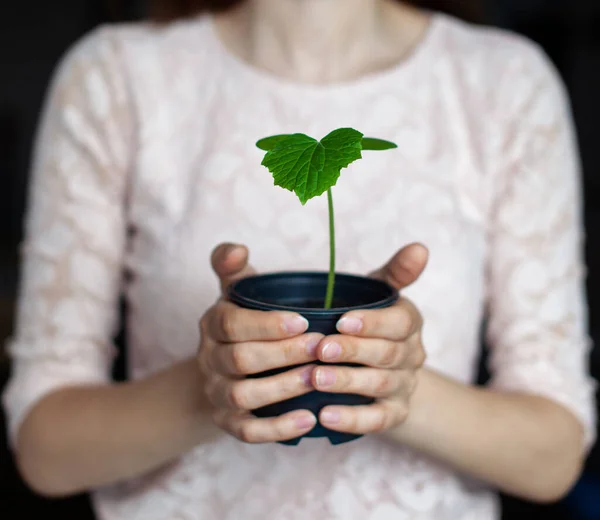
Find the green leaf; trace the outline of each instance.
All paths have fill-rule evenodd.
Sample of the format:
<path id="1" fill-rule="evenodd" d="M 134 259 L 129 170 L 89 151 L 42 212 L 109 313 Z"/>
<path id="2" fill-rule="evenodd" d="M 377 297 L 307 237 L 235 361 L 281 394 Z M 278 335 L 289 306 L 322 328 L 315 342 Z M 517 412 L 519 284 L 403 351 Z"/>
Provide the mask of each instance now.
<path id="1" fill-rule="evenodd" d="M 310 198 L 307 194 L 312 186 L 318 182 L 317 178 L 324 165 L 324 151 L 319 142 L 312 138 L 303 134 L 293 134 L 279 142 L 277 146 L 266 154 L 262 163 L 273 175 L 275 185 L 280 186 L 296 193 L 303 205 Z"/>
<path id="2" fill-rule="evenodd" d="M 370 150 L 379 151 L 397 148 L 396 144 L 392 142 L 375 138 L 364 137 L 362 140 L 362 150 Z"/>
<path id="3" fill-rule="evenodd" d="M 279 135 L 276 135 L 264 138 L 259 140 L 256 144 L 257 147 L 265 151 L 270 151 L 278 145 L 283 140 L 290 136 L 290 134 L 283 134 Z"/>
<path id="4" fill-rule="evenodd" d="M 321 145 L 326 149 L 325 160 L 325 171 L 335 174 L 335 178 L 331 184 L 323 189 L 322 193 L 330 187 L 335 185 L 342 169 L 362 157 L 361 153 L 362 149 L 361 142 L 364 134 L 350 128 L 341 128 L 333 131 L 321 140 Z"/>
<path id="5" fill-rule="evenodd" d="M 275 184 L 295 193 L 303 205 L 312 198 L 320 195 L 336 184 L 342 168 L 361 158 L 361 143 L 363 135 L 354 129 L 346 128 L 333 131 L 319 142 L 305 134 L 293 134 L 279 139 L 276 145 L 266 153 L 262 163 L 273 175 Z"/>

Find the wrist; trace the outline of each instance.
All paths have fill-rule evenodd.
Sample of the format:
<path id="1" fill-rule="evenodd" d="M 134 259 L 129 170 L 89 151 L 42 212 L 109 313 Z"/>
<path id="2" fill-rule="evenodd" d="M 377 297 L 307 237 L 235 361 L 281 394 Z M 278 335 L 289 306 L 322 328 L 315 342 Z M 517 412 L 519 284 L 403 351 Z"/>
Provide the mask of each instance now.
<path id="1" fill-rule="evenodd" d="M 211 418 L 211 407 L 204 390 L 204 377 L 201 372 L 196 358 L 192 358 L 182 363 L 182 379 L 186 382 L 182 385 L 180 398 L 183 405 L 182 412 L 188 419 L 191 430 L 194 434 L 195 444 L 203 442 L 207 429 L 210 429 L 213 425 Z"/>
<path id="2" fill-rule="evenodd" d="M 204 393 L 202 376 L 195 357 L 180 362 L 162 372 L 156 374 L 145 382 L 148 388 L 147 398 L 154 400 L 154 404 L 164 415 L 163 420 L 178 424 L 180 429 L 178 433 L 180 437 L 177 441 L 183 451 L 192 448 L 205 441 L 207 427 L 211 426 L 209 405 Z"/>
<path id="3" fill-rule="evenodd" d="M 392 440 L 406 445 L 410 443 L 411 438 L 418 436 L 420 431 L 426 428 L 427 408 L 428 405 L 426 400 L 428 380 L 429 375 L 426 373 L 426 369 L 420 369 L 417 373 L 417 385 L 412 395 L 410 396 L 408 404 L 408 414 L 405 420 L 400 424 L 384 432 L 384 436 Z"/>
<path id="4" fill-rule="evenodd" d="M 405 421 L 387 432 L 387 437 L 395 441 L 414 448 L 421 449 L 425 446 L 435 442 L 441 429 L 446 432 L 457 430 L 455 428 L 448 428 L 448 425 L 455 424 L 466 406 L 477 407 L 481 400 L 481 391 L 473 386 L 460 384 L 439 373 L 427 368 L 422 368 L 417 375 L 417 386 L 409 402 L 409 412 Z"/>

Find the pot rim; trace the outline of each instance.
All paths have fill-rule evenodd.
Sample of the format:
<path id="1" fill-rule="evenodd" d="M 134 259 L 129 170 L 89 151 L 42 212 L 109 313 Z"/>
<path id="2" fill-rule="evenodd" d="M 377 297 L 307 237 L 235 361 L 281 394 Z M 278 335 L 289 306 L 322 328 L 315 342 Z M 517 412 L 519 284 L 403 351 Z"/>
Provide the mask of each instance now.
<path id="1" fill-rule="evenodd" d="M 328 316 L 347 313 L 351 311 L 376 309 L 390 306 L 398 300 L 399 292 L 389 284 L 383 281 L 368 277 L 340 272 L 336 272 L 336 281 L 343 279 L 373 286 L 379 286 L 383 292 L 387 292 L 388 296 L 371 303 L 367 304 L 326 309 L 315 307 L 307 307 L 291 306 L 268 303 L 242 295 L 238 290 L 239 285 L 248 280 L 267 280 L 275 278 L 283 278 L 287 277 L 296 278 L 306 277 L 311 278 L 327 278 L 328 273 L 321 271 L 283 271 L 254 275 L 243 278 L 231 284 L 227 290 L 227 296 L 232 302 L 251 309 L 269 311 L 285 311 L 298 313 L 307 316 Z"/>

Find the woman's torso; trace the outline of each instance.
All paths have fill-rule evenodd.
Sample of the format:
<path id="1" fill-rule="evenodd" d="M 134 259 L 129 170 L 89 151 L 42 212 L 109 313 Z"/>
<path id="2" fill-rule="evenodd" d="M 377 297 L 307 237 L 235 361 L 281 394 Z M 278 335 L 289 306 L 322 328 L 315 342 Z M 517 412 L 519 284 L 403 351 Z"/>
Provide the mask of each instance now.
<path id="1" fill-rule="evenodd" d="M 260 165 L 262 153 L 253 145 L 258 138 L 277 133 L 302 132 L 319 138 L 337 127 L 350 126 L 370 135 L 398 142 L 398 151 L 368 154 L 344 172 L 334 190 L 337 225 L 338 270 L 363 274 L 383 264 L 398 248 L 417 240 L 430 248 L 430 265 L 421 280 L 405 292 L 423 312 L 428 366 L 466 383 L 476 378 L 485 295 L 486 219 L 493 195 L 490 167 L 493 153 L 492 126 L 488 117 L 495 58 L 484 56 L 496 42 L 510 43 L 517 38 L 483 29 L 477 29 L 438 14 L 416 53 L 395 68 L 345 85 L 314 87 L 293 85 L 254 70 L 231 56 L 219 43 L 209 18 L 201 18 L 160 29 L 142 25 L 103 29 L 101 37 L 119 40 L 136 126 L 127 209 L 132 232 L 127 254 L 128 352 L 131 378 L 140 378 L 194 354 L 199 342 L 198 319 L 219 294 L 208 260 L 214 245 L 227 240 L 248 245 L 252 263 L 260 272 L 294 269 L 326 269 L 328 252 L 326 200 L 314 199 L 303 208 L 292 193 L 274 187 L 269 172 Z M 378 519 L 492 520 L 498 514 L 494 494 L 421 455 L 372 436 L 334 449 L 323 440 L 304 440 L 298 448 L 243 445 L 208 425 L 205 443 L 166 468 L 139 479 L 95 492 L 98 517 L 111 520 L 216 519 Z"/>

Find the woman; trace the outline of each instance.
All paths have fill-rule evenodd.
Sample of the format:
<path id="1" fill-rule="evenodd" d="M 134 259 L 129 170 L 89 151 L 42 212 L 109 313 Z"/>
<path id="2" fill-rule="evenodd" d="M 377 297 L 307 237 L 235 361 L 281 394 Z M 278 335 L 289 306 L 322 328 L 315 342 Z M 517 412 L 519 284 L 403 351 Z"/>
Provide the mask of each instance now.
<path id="1" fill-rule="evenodd" d="M 166 25 L 142 24 L 101 28 L 79 42 L 62 61 L 53 83 L 38 140 L 25 246 L 18 326 L 11 347 L 15 370 L 5 395 L 15 453 L 25 479 L 37 492 L 56 497 L 92 488 L 99 519 L 498 519 L 496 489 L 542 503 L 558 499 L 572 487 L 594 435 L 593 383 L 588 376 L 578 162 L 567 100 L 553 67 L 539 49 L 522 38 L 388 0 L 246 0 L 217 15 L 204 12 Z M 348 314 L 338 325 L 339 335 L 325 338 L 305 333 L 306 322 L 294 314 L 248 312 L 218 298 L 218 287 L 249 273 L 247 243 L 256 269 L 322 268 L 326 261 L 325 207 L 317 201 L 302 208 L 287 191 L 274 189 L 253 142 L 266 135 L 300 131 L 317 137 L 344 125 L 400 143 L 399 152 L 378 155 L 345 171 L 337 187 L 340 271 L 373 272 L 402 290 L 403 299 L 393 309 Z M 318 419 L 333 429 L 369 435 L 335 449 L 322 440 L 305 440 L 295 449 L 274 443 L 310 431 L 318 418 L 304 410 L 274 419 L 254 419 L 249 410 L 315 389 L 375 396 L 376 404 L 359 408 L 325 408 Z M 130 382 L 111 385 L 112 338 L 121 290 L 127 296 Z M 474 387 L 480 323 L 487 309 L 492 378 L 487 388 Z M 301 363 L 309 365 L 265 380 L 246 380 L 243 375 Z M 367 367 L 350 369 L 311 365 L 315 360 L 359 362 Z"/>

